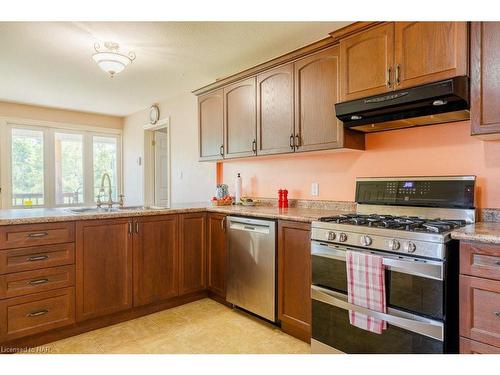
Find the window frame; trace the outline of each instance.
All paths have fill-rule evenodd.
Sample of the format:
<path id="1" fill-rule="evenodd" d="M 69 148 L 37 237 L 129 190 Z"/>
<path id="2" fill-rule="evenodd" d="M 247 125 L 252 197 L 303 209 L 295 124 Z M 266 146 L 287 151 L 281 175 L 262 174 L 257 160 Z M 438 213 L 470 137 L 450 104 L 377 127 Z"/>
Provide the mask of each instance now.
<path id="1" fill-rule="evenodd" d="M 123 139 L 121 129 L 107 128 L 100 128 L 82 125 L 55 123 L 43 121 L 12 119 L 0 119 L 0 207 L 11 209 L 52 208 L 87 206 L 94 206 L 96 202 L 93 197 L 93 136 L 115 138 L 117 145 L 117 182 L 118 190 L 117 195 L 123 191 L 122 164 L 122 145 Z M 33 206 L 13 206 L 12 201 L 12 128 L 43 131 L 44 163 L 44 204 Z M 83 143 L 83 161 L 82 159 L 84 188 L 83 202 L 78 204 L 56 204 L 55 177 L 55 133 L 81 134 Z"/>

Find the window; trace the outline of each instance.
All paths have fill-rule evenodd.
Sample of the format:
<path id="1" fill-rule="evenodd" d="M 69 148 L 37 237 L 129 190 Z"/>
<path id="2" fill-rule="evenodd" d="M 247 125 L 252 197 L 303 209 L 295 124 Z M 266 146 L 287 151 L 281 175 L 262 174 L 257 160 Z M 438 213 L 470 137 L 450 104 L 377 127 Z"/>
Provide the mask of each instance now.
<path id="1" fill-rule="evenodd" d="M 102 176 L 106 173 L 110 176 L 112 193 L 112 199 L 116 202 L 118 197 L 117 190 L 117 139 L 115 138 L 99 136 L 93 136 L 93 163 L 94 185 L 94 198 L 96 201 L 101 187 Z"/>
<path id="2" fill-rule="evenodd" d="M 54 145 L 55 153 L 55 200 L 57 205 L 76 205 L 84 202 L 84 188 L 83 165 L 83 135 L 79 134 L 63 133 L 56 132 Z"/>
<path id="3" fill-rule="evenodd" d="M 2 186 L 6 187 L 2 199 L 4 207 L 49 207 L 87 205 L 95 205 L 100 189 L 102 176 L 105 173 L 109 174 L 111 181 L 112 199 L 116 201 L 120 193 L 121 181 L 120 171 L 121 149 L 121 140 L 118 134 L 103 134 L 90 131 L 76 131 L 72 129 L 64 129 L 52 127 L 13 125 L 8 125 L 4 134 L 8 137 L 9 145 L 6 149 L 6 160 L 10 160 L 10 166 L 2 176 Z M 102 196 L 101 200 L 107 200 L 108 196 Z M 107 183 L 105 189 L 107 194 Z"/>
<path id="4" fill-rule="evenodd" d="M 12 198 L 12 206 L 22 205 L 35 206 L 44 205 L 44 135 L 42 131 L 12 128 L 11 140 L 11 144 Z"/>

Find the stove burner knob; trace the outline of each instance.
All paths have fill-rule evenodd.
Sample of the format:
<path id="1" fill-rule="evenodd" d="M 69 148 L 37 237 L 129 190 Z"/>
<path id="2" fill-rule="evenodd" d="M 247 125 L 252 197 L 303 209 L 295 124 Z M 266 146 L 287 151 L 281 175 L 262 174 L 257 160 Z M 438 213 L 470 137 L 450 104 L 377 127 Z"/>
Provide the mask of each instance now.
<path id="1" fill-rule="evenodd" d="M 394 239 L 393 239 L 389 241 L 389 248 L 392 250 L 398 250 L 400 247 L 400 242 L 398 240 Z"/>
<path id="2" fill-rule="evenodd" d="M 347 241 L 347 235 L 344 233 L 340 233 L 339 236 L 338 240 L 340 241 L 338 242 L 343 242 Z"/>
<path id="3" fill-rule="evenodd" d="M 416 245 L 412 242 L 410 241 L 406 244 L 405 249 L 408 253 L 414 253 L 416 250 Z"/>
<path id="4" fill-rule="evenodd" d="M 327 240 L 330 241 L 334 241 L 336 237 L 336 236 L 335 232 L 330 232 L 332 231 L 328 232 L 327 233 Z"/>
<path id="5" fill-rule="evenodd" d="M 366 235 L 362 235 L 360 238 L 360 241 L 361 245 L 366 246 L 368 246 L 372 244 L 372 238 Z"/>

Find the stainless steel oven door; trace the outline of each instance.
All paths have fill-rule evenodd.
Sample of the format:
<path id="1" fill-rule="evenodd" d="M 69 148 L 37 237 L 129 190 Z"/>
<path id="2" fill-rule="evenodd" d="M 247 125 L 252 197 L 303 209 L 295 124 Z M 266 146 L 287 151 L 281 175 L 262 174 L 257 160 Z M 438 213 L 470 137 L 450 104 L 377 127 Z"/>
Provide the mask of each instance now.
<path id="1" fill-rule="evenodd" d="M 341 293 L 347 294 L 346 250 L 351 250 L 359 252 L 367 252 L 382 256 L 384 265 L 386 269 L 386 299 L 388 307 L 401 310 L 417 315 L 437 320 L 443 320 L 445 315 L 444 306 L 444 283 L 446 268 L 445 262 L 422 259 L 401 255 L 397 255 L 366 249 L 313 241 L 311 245 L 312 261 L 312 284 L 324 288 Z"/>
<path id="2" fill-rule="evenodd" d="M 378 312 L 348 303 L 346 295 L 313 285 L 311 290 L 313 314 L 312 329 L 312 353 L 320 353 L 331 352 L 325 348 L 348 353 L 404 353 L 408 354 L 417 353 L 444 353 L 444 323 L 391 308 L 385 313 Z M 359 312 L 388 322 L 387 329 L 381 334 L 374 333 L 352 326 L 349 322 L 349 310 Z M 319 348 L 317 352 L 315 348 Z"/>

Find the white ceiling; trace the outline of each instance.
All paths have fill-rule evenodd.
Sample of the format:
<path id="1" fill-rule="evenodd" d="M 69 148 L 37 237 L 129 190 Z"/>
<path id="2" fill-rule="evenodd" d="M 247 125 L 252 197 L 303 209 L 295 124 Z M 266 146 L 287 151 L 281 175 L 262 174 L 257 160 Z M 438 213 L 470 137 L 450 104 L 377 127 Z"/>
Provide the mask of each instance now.
<path id="1" fill-rule="evenodd" d="M 350 22 L 0 22 L 0 100 L 124 116 L 148 107 L 152 103 L 167 99 L 180 93 L 193 90 L 220 78 L 265 61 L 327 36 L 329 32 L 344 26 Z M 138 57 L 129 67 L 112 79 L 95 64 L 92 59 L 94 42 L 109 41 L 119 42 L 122 52 L 134 51 Z"/>

